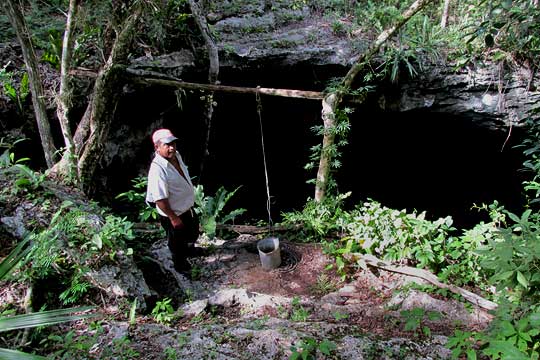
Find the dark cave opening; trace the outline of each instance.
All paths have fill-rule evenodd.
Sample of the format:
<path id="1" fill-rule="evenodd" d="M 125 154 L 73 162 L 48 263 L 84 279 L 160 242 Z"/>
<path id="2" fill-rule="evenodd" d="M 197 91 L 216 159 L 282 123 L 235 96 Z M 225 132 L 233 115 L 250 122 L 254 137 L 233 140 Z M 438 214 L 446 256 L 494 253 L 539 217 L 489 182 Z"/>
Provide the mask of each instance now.
<path id="1" fill-rule="evenodd" d="M 382 111 L 378 107 L 367 104 L 351 113 L 351 131 L 348 145 L 343 149 L 342 166 L 335 174 L 340 193 L 353 192 L 346 204 L 349 209 L 369 198 L 391 208 L 420 212 L 425 211 L 428 220 L 451 215 L 457 228 L 470 228 L 480 221 L 488 221 L 487 214 L 471 208 L 474 204 L 490 204 L 495 200 L 518 214 L 522 208 L 522 152 L 514 147 L 521 141 L 518 129 L 514 129 L 510 137 L 504 130 L 497 131 L 479 126 L 467 118 L 425 111 L 395 112 Z M 119 110 L 119 116 L 132 119 L 129 128 L 144 132 L 151 122 L 161 119 L 163 126 L 171 128 L 180 139 L 178 146 L 196 182 L 203 185 L 206 195 L 213 195 L 221 185 L 229 191 L 240 188 L 224 209 L 225 213 L 239 207 L 247 210 L 237 223 L 251 223 L 268 220 L 265 169 L 265 159 L 271 198 L 271 219 L 275 222 L 281 221 L 281 213 L 302 209 L 307 199 L 314 196 L 314 185 L 306 182 L 316 176 L 316 169 L 308 171 L 303 169 L 311 154 L 310 148 L 323 140 L 310 129 L 320 123 L 320 101 L 265 96 L 261 96 L 261 116 L 259 120 L 255 95 L 215 93 L 216 106 L 214 113 L 208 159 L 201 174 L 199 170 L 204 132 L 201 118 L 203 101 L 200 92 L 189 92 L 185 95 L 180 109 L 172 89 L 153 89 L 135 92 L 125 99 Z M 148 135 L 143 137 L 149 140 L 134 147 L 136 166 L 113 165 L 108 171 L 108 189 L 114 189 L 115 195 L 129 188 L 129 181 L 137 175 L 145 174 L 153 151 Z"/>
<path id="2" fill-rule="evenodd" d="M 350 117 L 352 126 L 350 144 L 343 154 L 343 169 L 337 175 L 340 192 L 352 191 L 351 203 L 357 204 L 369 198 L 379 202 L 383 205 L 394 209 L 420 212 L 426 211 L 426 219 L 434 220 L 440 217 L 452 216 L 455 226 L 462 229 L 469 228 L 480 222 L 489 220 L 488 213 L 472 207 L 491 204 L 495 200 L 512 212 L 520 212 L 523 206 L 522 185 L 526 175 L 521 171 L 523 162 L 522 150 L 515 148 L 521 141 L 520 129 L 514 129 L 510 134 L 502 130 L 492 130 L 474 123 L 470 119 L 453 115 L 425 111 L 391 112 L 374 110 L 364 112 L 357 111 Z"/>

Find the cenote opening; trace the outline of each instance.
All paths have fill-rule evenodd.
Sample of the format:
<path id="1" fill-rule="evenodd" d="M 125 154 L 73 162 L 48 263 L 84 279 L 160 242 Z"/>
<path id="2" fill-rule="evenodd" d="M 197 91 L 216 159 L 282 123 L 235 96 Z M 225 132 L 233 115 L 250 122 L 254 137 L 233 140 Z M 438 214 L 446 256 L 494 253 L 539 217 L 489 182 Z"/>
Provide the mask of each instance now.
<path id="1" fill-rule="evenodd" d="M 388 112 L 374 110 L 367 112 L 357 112 L 351 116 L 352 128 L 350 144 L 344 154 L 342 171 L 337 176 L 341 192 L 352 191 L 351 199 L 355 204 L 369 197 L 390 208 L 421 211 L 425 211 L 428 219 L 450 216 L 454 219 L 454 225 L 459 228 L 469 228 L 480 222 L 489 220 L 487 212 L 474 209 L 474 205 L 490 204 L 495 200 L 511 211 L 519 212 L 523 205 L 522 186 L 524 175 L 521 171 L 523 164 L 522 150 L 515 147 L 522 141 L 520 131 L 515 129 L 509 134 L 503 130 L 492 130 L 474 123 L 468 118 L 424 111 Z"/>
<path id="2" fill-rule="evenodd" d="M 393 112 L 384 111 L 375 106 L 363 106 L 350 114 L 351 128 L 348 145 L 342 149 L 342 166 L 335 174 L 340 193 L 352 192 L 345 205 L 350 209 L 368 199 L 372 199 L 387 207 L 420 212 L 425 211 L 429 220 L 452 215 L 456 228 L 470 228 L 479 222 L 488 220 L 487 213 L 473 209 L 473 205 L 490 204 L 495 200 L 510 210 L 519 213 L 523 204 L 522 189 L 524 174 L 520 172 L 523 162 L 522 151 L 514 147 L 522 141 L 519 129 L 513 129 L 511 135 L 505 130 L 494 130 L 468 118 L 425 111 Z M 281 221 L 281 213 L 301 209 L 308 198 L 313 198 L 314 185 L 306 182 L 316 177 L 316 169 L 308 171 L 303 168 L 309 160 L 312 146 L 319 144 L 323 138 L 313 133 L 312 127 L 320 124 L 321 102 L 317 101 L 266 96 L 261 97 L 260 118 L 255 95 L 215 93 L 216 107 L 214 111 L 208 159 L 201 174 L 199 170 L 204 132 L 201 119 L 202 106 L 197 93 L 184 102 L 181 109 L 177 105 L 177 98 L 170 89 L 150 89 L 144 92 L 139 91 L 127 97 L 118 112 L 118 116 L 135 119 L 140 123 L 158 121 L 163 126 L 171 128 L 180 139 L 179 148 L 189 166 L 191 176 L 204 187 L 205 194 L 212 195 L 221 186 L 230 191 L 240 188 L 224 209 L 244 208 L 248 210 L 237 223 L 252 223 L 259 220 L 268 221 L 265 169 L 267 173 L 270 196 L 271 219 L 275 222 Z M 146 173 L 153 149 L 149 139 L 147 143 L 136 144 L 137 167 L 113 166 L 108 170 L 108 186 L 116 195 L 130 187 L 128 180 Z"/>

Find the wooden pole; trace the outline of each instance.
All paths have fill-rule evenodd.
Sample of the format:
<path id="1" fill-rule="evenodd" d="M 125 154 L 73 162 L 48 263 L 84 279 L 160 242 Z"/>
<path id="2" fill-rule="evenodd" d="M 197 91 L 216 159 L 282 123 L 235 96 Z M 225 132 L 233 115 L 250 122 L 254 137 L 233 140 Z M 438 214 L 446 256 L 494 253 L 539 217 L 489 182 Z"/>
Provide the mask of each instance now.
<path id="1" fill-rule="evenodd" d="M 149 85 L 157 85 L 168 86 L 187 89 L 211 91 L 218 91 L 243 94 L 260 94 L 285 97 L 309 99 L 318 100 L 322 100 L 324 96 L 321 92 L 286 89 L 265 88 L 261 87 L 252 88 L 220 85 L 212 84 L 207 84 L 193 83 L 176 80 L 145 78 L 137 77 L 133 80 L 137 83 Z"/>

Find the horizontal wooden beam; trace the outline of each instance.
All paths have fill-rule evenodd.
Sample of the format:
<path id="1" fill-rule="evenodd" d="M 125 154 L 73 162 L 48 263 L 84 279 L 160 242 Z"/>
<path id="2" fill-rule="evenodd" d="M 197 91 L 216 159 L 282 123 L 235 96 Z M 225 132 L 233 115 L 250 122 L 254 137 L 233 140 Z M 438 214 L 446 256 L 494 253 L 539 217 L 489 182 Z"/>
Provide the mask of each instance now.
<path id="1" fill-rule="evenodd" d="M 148 78 L 142 78 L 136 77 L 134 81 L 141 84 L 169 86 L 186 89 L 210 91 L 218 91 L 243 94 L 259 94 L 284 97 L 309 99 L 318 100 L 322 100 L 324 96 L 321 92 L 286 89 L 265 88 L 261 87 L 252 88 L 246 87 L 229 86 L 212 84 L 193 83 L 175 80 Z"/>
<path id="2" fill-rule="evenodd" d="M 323 92 L 286 89 L 282 89 L 259 87 L 243 87 L 212 84 L 207 84 L 187 82 L 176 79 L 172 79 L 165 75 L 157 72 L 128 68 L 126 68 L 126 72 L 132 77 L 132 81 L 136 83 L 148 85 L 157 85 L 196 90 L 211 91 L 215 92 L 217 91 L 241 94 L 256 94 L 294 98 L 314 100 L 322 100 L 325 95 Z M 97 77 L 97 73 L 91 70 L 79 68 L 70 70 L 70 74 L 76 76 Z M 344 101 L 348 103 L 359 104 L 363 103 L 365 96 L 354 96 L 344 95 Z"/>

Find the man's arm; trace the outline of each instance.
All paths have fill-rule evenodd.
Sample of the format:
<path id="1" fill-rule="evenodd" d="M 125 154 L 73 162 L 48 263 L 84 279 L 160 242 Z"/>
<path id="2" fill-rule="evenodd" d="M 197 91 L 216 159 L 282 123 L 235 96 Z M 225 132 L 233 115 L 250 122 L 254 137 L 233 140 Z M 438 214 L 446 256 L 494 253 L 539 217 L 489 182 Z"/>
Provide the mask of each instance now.
<path id="1" fill-rule="evenodd" d="M 171 208 L 168 199 L 164 198 L 166 199 L 156 200 L 156 205 L 165 213 L 170 220 L 174 228 L 181 229 L 184 225 L 180 217 L 176 215 L 172 209 Z"/>

